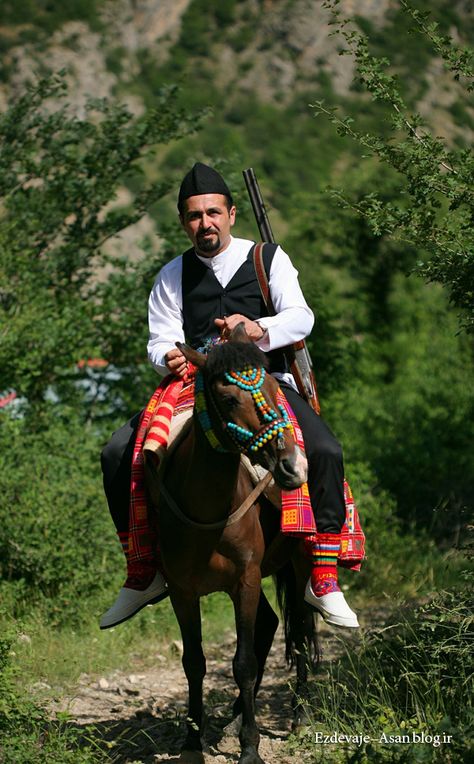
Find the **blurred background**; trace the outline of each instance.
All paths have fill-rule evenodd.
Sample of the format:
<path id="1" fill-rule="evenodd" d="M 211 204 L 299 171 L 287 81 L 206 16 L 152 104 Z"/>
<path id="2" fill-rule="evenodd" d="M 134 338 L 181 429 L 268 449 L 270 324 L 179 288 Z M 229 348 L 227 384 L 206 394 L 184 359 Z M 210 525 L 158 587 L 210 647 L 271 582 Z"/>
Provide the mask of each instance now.
<path id="1" fill-rule="evenodd" d="M 176 200 L 179 181 L 196 160 L 219 168 L 234 192 L 238 211 L 235 235 L 257 239 L 258 235 L 240 171 L 255 168 L 276 238 L 290 255 L 317 320 L 309 342 L 325 418 L 345 447 L 346 469 L 367 534 L 367 560 L 360 575 L 347 574 L 343 580 L 362 609 L 386 608 L 388 618 L 404 603 L 414 610 L 446 591 L 452 622 L 458 624 L 469 593 L 469 528 L 473 488 L 473 175 L 474 106 L 472 101 L 474 16 L 471 2 L 372 0 L 325 2 L 309 0 L 1 0 L 0 17 L 0 618 L 0 720 L 17 747 L 4 749 L 4 761 L 34 761 L 29 744 L 44 724 L 10 727 L 8 708 L 22 720 L 25 700 L 17 688 L 26 678 L 55 688 L 74 681 L 81 671 L 101 672 L 129 659 L 131 639 L 136 657 L 146 662 L 151 638 L 169 642 L 177 630 L 168 604 L 149 610 L 111 634 L 98 634 L 97 620 L 123 582 L 124 565 L 102 492 L 99 453 L 112 431 L 144 406 L 159 381 L 146 359 L 148 294 L 160 267 L 187 247 L 177 219 Z M 465 704 L 456 696 L 449 708 L 437 697 L 431 719 L 445 719 L 466 738 Z M 91 751 L 80 753 L 59 735 L 48 754 L 50 761 L 92 761 Z M 206 605 L 209 634 L 220 633 L 223 602 L 219 597 Z M 397 726 L 400 707 L 394 697 L 388 717 Z M 465 649 L 457 655 L 465 671 Z"/>

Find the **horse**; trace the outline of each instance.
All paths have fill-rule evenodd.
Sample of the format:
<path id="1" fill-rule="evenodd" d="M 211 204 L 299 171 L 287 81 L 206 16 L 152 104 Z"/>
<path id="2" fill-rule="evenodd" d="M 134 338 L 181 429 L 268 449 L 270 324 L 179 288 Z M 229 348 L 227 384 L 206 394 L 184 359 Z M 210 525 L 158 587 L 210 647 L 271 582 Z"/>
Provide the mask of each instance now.
<path id="1" fill-rule="evenodd" d="M 145 479 L 151 503 L 157 515 L 161 558 L 173 607 L 181 631 L 183 647 L 182 662 L 189 689 L 187 733 L 182 752 L 193 752 L 193 760 L 202 761 L 203 687 L 206 663 L 202 647 L 200 598 L 215 591 L 226 591 L 234 605 L 237 643 L 232 669 L 239 693 L 233 707 L 233 718 L 241 718 L 239 737 L 241 749 L 239 764 L 265 764 L 258 753 L 259 733 L 255 718 L 255 698 L 278 623 L 278 618 L 261 588 L 262 577 L 276 573 L 278 597 L 284 611 L 287 661 L 296 663 L 297 681 L 292 702 L 295 726 L 301 721 L 307 681 L 310 653 L 317 660 L 316 637 L 312 609 L 304 603 L 304 588 L 311 569 L 298 540 L 279 533 L 279 514 L 260 493 L 267 479 L 254 488 L 241 459 L 242 452 L 270 473 L 279 487 L 288 491 L 301 486 L 307 475 L 307 461 L 295 442 L 286 412 L 277 402 L 278 381 L 266 372 L 269 360 L 249 339 L 242 323 L 234 329 L 227 342 L 216 345 L 205 355 L 181 343 L 176 343 L 187 360 L 196 367 L 195 404 L 190 425 L 175 445 L 159 475 L 152 461 L 146 460 Z"/>

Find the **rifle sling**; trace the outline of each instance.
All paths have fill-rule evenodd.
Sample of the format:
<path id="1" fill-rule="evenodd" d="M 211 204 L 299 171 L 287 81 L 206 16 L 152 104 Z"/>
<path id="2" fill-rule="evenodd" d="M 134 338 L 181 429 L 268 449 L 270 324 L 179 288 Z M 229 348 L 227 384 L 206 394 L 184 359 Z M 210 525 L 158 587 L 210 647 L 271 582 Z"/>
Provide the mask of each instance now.
<path id="1" fill-rule="evenodd" d="M 312 408 L 319 414 L 320 412 L 319 402 L 317 396 L 314 377 L 313 376 L 314 390 L 314 400 L 310 400 L 304 386 L 299 367 L 295 357 L 295 351 L 302 349 L 305 345 L 304 339 L 287 346 L 282 349 L 294 378 L 299 392 Z M 264 265 L 263 252 L 265 244 L 261 242 L 255 245 L 253 255 L 254 266 L 262 297 L 267 308 L 269 315 L 275 315 L 276 313 L 271 297 L 267 273 Z"/>

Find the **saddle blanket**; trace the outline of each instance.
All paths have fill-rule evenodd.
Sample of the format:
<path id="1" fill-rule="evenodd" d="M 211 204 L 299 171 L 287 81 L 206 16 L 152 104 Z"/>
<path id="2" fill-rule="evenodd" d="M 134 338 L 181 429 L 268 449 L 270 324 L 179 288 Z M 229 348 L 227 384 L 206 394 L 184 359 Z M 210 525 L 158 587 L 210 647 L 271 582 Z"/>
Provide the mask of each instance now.
<path id="1" fill-rule="evenodd" d="M 194 402 L 194 377 L 190 376 L 184 380 L 179 380 L 169 374 L 161 383 L 144 409 L 137 433 L 132 461 L 129 537 L 123 540 L 128 562 L 137 562 L 154 557 L 158 542 L 156 531 L 149 522 L 144 477 L 144 452 L 152 452 L 158 467 L 169 446 L 191 415 Z M 302 536 L 309 543 L 317 539 L 317 532 L 307 486 L 305 482 L 300 488 L 289 491 L 279 490 L 281 510 L 281 532 L 289 535 Z M 360 569 L 360 564 L 365 555 L 364 535 L 350 488 L 346 480 L 344 486 L 346 509 L 346 519 L 341 534 L 341 547 L 337 564 L 356 570 Z M 299 447 L 304 451 L 303 437 L 295 416 L 283 394 L 280 390 L 277 401 L 284 406 L 291 421 L 294 437 Z M 249 471 L 258 480 L 263 476 L 254 471 L 248 462 Z M 273 501 L 275 491 L 268 496 Z"/>

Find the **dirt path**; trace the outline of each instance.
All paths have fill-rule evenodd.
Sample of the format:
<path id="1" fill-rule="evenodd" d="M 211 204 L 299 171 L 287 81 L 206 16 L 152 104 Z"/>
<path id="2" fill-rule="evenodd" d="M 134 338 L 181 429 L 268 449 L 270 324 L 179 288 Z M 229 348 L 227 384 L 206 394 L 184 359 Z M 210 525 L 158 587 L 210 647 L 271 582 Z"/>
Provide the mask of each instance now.
<path id="1" fill-rule="evenodd" d="M 80 730 L 86 740 L 95 740 L 103 747 L 109 750 L 117 764 L 156 764 L 160 762 L 191 762 L 196 760 L 180 758 L 179 752 L 184 736 L 184 724 L 186 709 L 187 686 L 180 660 L 180 643 L 175 643 L 169 655 L 156 655 L 156 668 L 141 670 L 139 666 L 133 666 L 127 671 L 117 671 L 98 679 L 82 674 L 74 695 L 64 699 L 54 707 L 53 711 L 67 711 L 70 716 L 70 724 Z M 230 632 L 224 635 L 222 646 L 206 645 L 207 673 L 205 684 L 205 707 L 209 718 L 205 734 L 206 745 L 204 756 L 204 764 L 218 764 L 238 761 L 239 742 L 235 734 L 223 731 L 236 693 L 231 662 L 235 647 L 235 636 Z M 291 730 L 291 695 L 289 682 L 293 675 L 285 666 L 283 640 L 280 628 L 269 656 L 263 683 L 258 697 L 257 718 L 261 734 L 260 753 L 266 764 L 295 764 L 295 754 L 289 750 L 288 740 Z M 357 641 L 357 636 L 347 630 L 335 630 L 322 624 L 320 633 L 323 650 L 322 674 L 324 675 L 324 662 L 335 658 L 342 649 L 344 640 Z M 311 755 L 302 750 L 297 756 L 297 761 L 311 761 Z"/>

